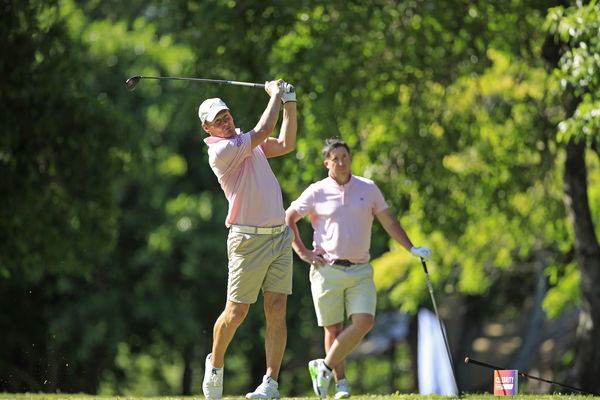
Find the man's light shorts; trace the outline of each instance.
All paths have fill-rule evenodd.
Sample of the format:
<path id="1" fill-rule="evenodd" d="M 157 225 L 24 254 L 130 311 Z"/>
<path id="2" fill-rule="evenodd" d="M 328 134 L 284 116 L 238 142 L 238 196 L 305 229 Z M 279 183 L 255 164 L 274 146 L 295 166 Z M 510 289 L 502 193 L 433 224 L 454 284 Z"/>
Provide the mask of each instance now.
<path id="1" fill-rule="evenodd" d="M 274 234 L 249 234 L 229 231 L 227 244 L 229 265 L 227 297 L 229 301 L 252 304 L 256 302 L 260 290 L 278 293 L 291 294 L 292 290 L 293 262 L 291 245 L 294 239 L 294 233 L 287 225 L 282 233 Z"/>
<path id="2" fill-rule="evenodd" d="M 325 265 L 317 268 L 311 265 L 310 276 L 312 296 L 319 326 L 327 326 L 343 322 L 345 312 L 348 317 L 354 314 L 362 313 L 375 315 L 376 305 L 376 291 L 373 279 L 373 268 L 371 264 L 365 263 L 347 267 L 335 265 Z"/>

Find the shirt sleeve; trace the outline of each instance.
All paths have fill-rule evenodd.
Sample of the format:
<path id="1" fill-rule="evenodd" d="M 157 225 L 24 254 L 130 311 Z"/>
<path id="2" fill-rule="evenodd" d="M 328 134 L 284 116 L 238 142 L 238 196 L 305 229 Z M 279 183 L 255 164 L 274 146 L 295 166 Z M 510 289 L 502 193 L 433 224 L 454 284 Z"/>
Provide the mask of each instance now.
<path id="1" fill-rule="evenodd" d="M 228 172 L 237 168 L 245 159 L 251 155 L 251 139 L 248 133 L 239 135 L 230 140 L 223 140 L 210 148 L 209 160 L 211 165 L 218 171 L 220 176 L 227 174 Z"/>
<path id="2" fill-rule="evenodd" d="M 311 184 L 296 200 L 291 203 L 291 207 L 301 216 L 303 217 L 311 213 L 314 209 L 315 189 L 316 189 L 315 184 Z"/>
<path id="3" fill-rule="evenodd" d="M 388 208 L 390 208 L 389 207 L 383 196 L 383 195 L 378 187 L 374 182 L 373 185 L 373 215 L 377 214 L 382 211 Z"/>

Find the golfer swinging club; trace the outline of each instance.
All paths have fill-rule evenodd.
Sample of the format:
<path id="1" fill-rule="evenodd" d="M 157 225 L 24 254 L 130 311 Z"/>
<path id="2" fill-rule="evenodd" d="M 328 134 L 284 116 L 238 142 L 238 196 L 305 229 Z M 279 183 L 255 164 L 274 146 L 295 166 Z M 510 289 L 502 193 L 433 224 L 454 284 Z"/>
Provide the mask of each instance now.
<path id="1" fill-rule="evenodd" d="M 336 399 L 350 397 L 350 386 L 345 376 L 345 358 L 373 327 L 376 307 L 376 291 L 373 279 L 373 267 L 369 262 L 372 221 L 374 215 L 389 235 L 416 256 L 429 259 L 431 252 L 427 247 L 414 247 L 406 233 L 391 213 L 379 189 L 373 181 L 352 174 L 350 150 L 346 143 L 337 138 L 326 139 L 322 153 L 325 166 L 328 170 L 328 177 L 309 186 L 286 211 L 286 223 L 294 230 L 295 236 L 293 247 L 300 258 L 311 265 L 310 274 L 312 296 L 319 326 L 324 326 L 325 358 L 309 361 L 309 369 L 315 394 L 320 397 L 326 397 L 330 381 L 333 376 L 336 382 Z M 303 243 L 298 232 L 297 221 L 308 214 L 313 228 L 313 250 L 308 250 Z M 345 328 L 343 324 L 346 313 L 351 323 Z"/>
<path id="2" fill-rule="evenodd" d="M 266 358 L 266 372 L 262 381 L 255 391 L 247 394 L 246 398 L 280 398 L 277 381 L 287 338 L 286 317 L 287 296 L 292 293 L 292 251 L 293 231 L 286 225 L 281 190 L 266 158 L 289 154 L 295 147 L 297 125 L 295 92 L 283 93 L 284 80 L 266 82 L 265 90 L 270 97 L 268 104 L 256 126 L 251 131 L 244 133 L 235 127 L 234 120 L 227 105 L 218 98 L 207 99 L 199 106 L 199 115 L 203 129 L 211 136 L 204 140 L 208 147 L 209 163 L 219 182 L 229 203 L 229 208 L 225 223 L 230 228 L 227 242 L 228 260 L 228 274 L 227 301 L 224 310 L 214 324 L 212 352 L 206 356 L 203 395 L 210 400 L 222 398 L 225 353 L 236 331 L 247 315 L 250 304 L 255 303 L 261 288 L 264 296 L 264 309 L 266 320 L 265 350 Z M 283 102 L 283 120 L 278 138 L 270 137 L 277 123 L 281 102 Z"/>

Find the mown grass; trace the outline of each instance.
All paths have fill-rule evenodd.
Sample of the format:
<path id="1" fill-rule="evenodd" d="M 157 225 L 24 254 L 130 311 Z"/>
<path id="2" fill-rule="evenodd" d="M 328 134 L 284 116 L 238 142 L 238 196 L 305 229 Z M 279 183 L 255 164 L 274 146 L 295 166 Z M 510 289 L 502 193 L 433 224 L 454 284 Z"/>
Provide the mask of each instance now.
<path id="1" fill-rule="evenodd" d="M 130 396 L 98 396 L 78 394 L 32 394 L 28 393 L 14 394 L 4 393 L 0 395 L 0 400 L 203 400 L 204 396 L 172 396 L 152 397 Z M 573 400 L 600 399 L 600 397 L 593 396 L 564 394 L 540 395 L 529 395 L 525 394 L 516 396 L 495 396 L 491 394 L 467 394 L 460 397 L 460 399 L 473 400 L 504 400 L 546 400 L 554 399 L 557 400 Z M 360 395 L 352 396 L 351 400 L 431 400 L 458 399 L 458 397 L 430 395 L 408 394 L 395 394 L 393 395 Z M 315 400 L 319 398 L 315 397 L 291 397 L 287 399 L 302 400 Z M 246 400 L 241 396 L 225 396 L 223 400 Z M 334 397 L 329 397 L 330 400 Z"/>

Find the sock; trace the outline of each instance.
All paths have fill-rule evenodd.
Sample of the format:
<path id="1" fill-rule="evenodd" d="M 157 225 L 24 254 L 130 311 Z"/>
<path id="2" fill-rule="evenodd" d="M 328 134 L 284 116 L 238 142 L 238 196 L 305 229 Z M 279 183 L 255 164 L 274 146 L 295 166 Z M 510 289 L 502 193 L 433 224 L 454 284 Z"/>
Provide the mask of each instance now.
<path id="1" fill-rule="evenodd" d="M 210 364 L 212 368 L 212 369 L 217 370 L 221 370 L 225 367 L 224 366 L 219 368 L 215 367 L 212 362 L 212 357 L 210 357 Z"/>

